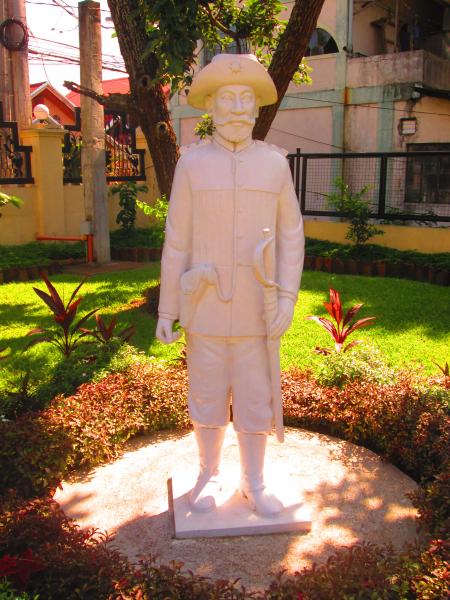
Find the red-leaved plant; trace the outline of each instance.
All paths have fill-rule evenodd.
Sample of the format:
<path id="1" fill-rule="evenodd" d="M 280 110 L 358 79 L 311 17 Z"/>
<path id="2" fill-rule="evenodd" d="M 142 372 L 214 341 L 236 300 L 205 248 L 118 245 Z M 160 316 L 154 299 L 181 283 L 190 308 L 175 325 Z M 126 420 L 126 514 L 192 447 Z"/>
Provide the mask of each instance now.
<path id="1" fill-rule="evenodd" d="M 33 287 L 34 291 L 44 302 L 49 307 L 53 314 L 55 322 L 60 328 L 55 331 L 50 329 L 34 328 L 25 335 L 30 336 L 39 336 L 30 341 L 26 346 L 25 350 L 37 344 L 46 342 L 52 344 L 58 348 L 65 357 L 69 356 L 79 344 L 80 340 L 85 337 L 93 334 L 88 330 L 84 329 L 83 326 L 90 317 L 100 309 L 96 308 L 88 313 L 74 324 L 79 305 L 83 297 L 76 298 L 77 294 L 84 283 L 86 279 L 83 279 L 70 296 L 70 298 L 66 305 L 53 285 L 45 275 L 41 275 L 47 287 L 49 294 L 40 289 Z"/>
<path id="2" fill-rule="evenodd" d="M 363 305 L 362 303 L 355 305 L 347 311 L 343 318 L 343 314 L 342 305 L 339 292 L 330 287 L 330 302 L 323 303 L 327 311 L 336 323 L 334 324 L 327 318 L 315 316 L 309 316 L 305 319 L 313 320 L 329 332 L 335 343 L 335 352 L 345 352 L 357 345 L 361 343 L 361 340 L 355 340 L 344 346 L 347 337 L 356 330 L 372 324 L 376 317 L 367 317 L 359 320 L 351 324 L 352 320 L 359 311 Z M 316 348 L 316 352 L 327 355 L 333 351 L 328 348 Z"/>
<path id="3" fill-rule="evenodd" d="M 121 338 L 124 342 L 129 341 L 136 331 L 134 324 L 129 326 L 116 333 L 115 330 L 117 323 L 117 318 L 115 315 L 108 324 L 103 319 L 98 313 L 95 317 L 97 325 L 97 330 L 83 330 L 88 334 L 93 336 L 100 342 L 105 344 L 112 340 L 115 337 Z"/>

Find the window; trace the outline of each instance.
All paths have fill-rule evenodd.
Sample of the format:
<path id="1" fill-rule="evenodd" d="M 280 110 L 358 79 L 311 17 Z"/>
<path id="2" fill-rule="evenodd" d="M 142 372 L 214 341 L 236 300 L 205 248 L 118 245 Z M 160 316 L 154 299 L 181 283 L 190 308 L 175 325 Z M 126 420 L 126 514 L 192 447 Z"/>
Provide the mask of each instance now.
<path id="1" fill-rule="evenodd" d="M 437 154 L 428 156 L 412 156 L 407 158 L 406 181 L 406 187 L 405 202 L 410 203 L 445 204 L 450 204 L 450 144 L 428 143 L 424 144 L 408 144 L 408 150 L 412 155 L 416 152 L 426 151 L 435 152 L 444 151 L 449 153 L 442 155 Z"/>
<path id="2" fill-rule="evenodd" d="M 316 28 L 311 37 L 306 51 L 305 56 L 311 56 L 327 54 L 338 53 L 339 51 L 338 47 L 333 37 L 328 32 L 320 28 Z"/>

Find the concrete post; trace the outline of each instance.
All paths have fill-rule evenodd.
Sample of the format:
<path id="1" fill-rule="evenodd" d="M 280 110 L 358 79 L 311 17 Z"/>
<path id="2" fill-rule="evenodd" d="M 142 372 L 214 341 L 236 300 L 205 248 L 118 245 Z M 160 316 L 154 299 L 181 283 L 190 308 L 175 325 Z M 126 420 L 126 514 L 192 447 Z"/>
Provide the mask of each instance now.
<path id="1" fill-rule="evenodd" d="M 11 108 L 13 113 L 13 120 L 17 121 L 20 130 L 31 126 L 32 116 L 32 112 L 29 77 L 28 56 L 28 45 L 26 44 L 21 50 L 9 51 L 9 73 L 10 81 L 6 83 L 12 88 Z M 9 13 L 9 17 L 21 22 L 26 26 L 26 17 L 25 0 L 9 0 L 8 5 Z M 21 28 L 17 25 L 10 25 L 10 34 L 13 42 L 20 42 L 24 34 Z"/>
<path id="2" fill-rule="evenodd" d="M 104 116 L 103 106 L 92 99 L 81 95 L 81 130 L 83 142 L 82 151 L 82 172 L 86 221 L 93 221 L 94 247 L 94 255 L 97 263 L 106 263 L 110 261 L 108 201 L 105 168 L 105 149 Z M 89 0 L 79 2 L 80 74 L 81 85 L 102 95 L 102 66 L 100 3 Z"/>
<path id="3" fill-rule="evenodd" d="M 63 177 L 63 170 L 61 146 L 65 130 L 48 128 L 30 128 L 22 131 L 22 139 L 24 144 L 33 146 L 33 150 L 31 154 L 32 170 L 34 182 L 36 209 L 36 234 L 43 236 L 58 236 L 65 235 L 65 219 Z M 18 190 L 17 195 L 21 195 Z"/>

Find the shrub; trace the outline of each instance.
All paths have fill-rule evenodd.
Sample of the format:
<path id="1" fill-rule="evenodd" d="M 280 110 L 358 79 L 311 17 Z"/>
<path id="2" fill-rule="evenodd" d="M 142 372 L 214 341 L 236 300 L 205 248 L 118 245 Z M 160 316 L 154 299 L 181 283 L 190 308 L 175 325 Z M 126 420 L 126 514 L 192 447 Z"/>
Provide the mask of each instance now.
<path id="1" fill-rule="evenodd" d="M 10 583 L 5 579 L 4 581 L 0 581 L 0 600 L 39 600 L 38 594 L 31 596 L 25 592 L 19 593 L 15 592 Z"/>
<path id="2" fill-rule="evenodd" d="M 59 600 L 63 599 L 97 600 L 109 598 L 114 591 L 115 583 L 127 575 L 131 568 L 124 557 L 103 543 L 107 538 L 92 529 L 82 530 L 66 517 L 54 500 L 43 499 L 26 502 L 8 499 L 3 504 L 0 516 L 0 556 L 8 554 L 10 566 L 14 560 L 20 564 L 20 559 L 25 556 L 31 556 L 34 563 L 40 569 L 30 569 L 27 575 L 26 581 L 21 580 L 13 566 L 8 577 L 16 589 L 37 593 L 42 600 Z"/>
<path id="3" fill-rule="evenodd" d="M 155 202 L 151 205 L 145 202 L 137 201 L 137 205 L 145 214 L 151 218 L 153 234 L 157 242 L 157 247 L 161 247 L 164 241 L 165 225 L 168 212 L 168 198 L 164 194 L 159 198 L 157 198 Z"/>
<path id="4" fill-rule="evenodd" d="M 63 598 L 109 599 L 148 598 L 230 599 L 239 598 L 326 600 L 333 598 L 441 600 L 450 584 L 447 563 L 449 546 L 444 541 L 448 533 L 450 467 L 448 453 L 450 430 L 447 406 L 450 398 L 450 391 L 441 383 L 412 374 L 400 374 L 390 386 L 358 380 L 340 389 L 320 386 L 309 374 L 292 371 L 282 375 L 286 423 L 335 434 L 354 443 L 361 443 L 378 452 L 418 480 L 422 487 L 412 496 L 423 521 L 434 537 L 426 546 L 396 555 L 391 548 L 364 544 L 340 550 L 323 565 L 305 569 L 294 577 L 279 576 L 264 593 L 253 595 L 229 582 L 211 582 L 181 571 L 181 565 L 157 566 L 153 560 L 142 561 L 138 569 L 131 567 L 123 557 L 110 551 L 92 531 L 82 532 L 65 517 L 54 502 L 42 499 L 24 503 L 16 498 L 5 499 L 0 509 L 0 555 L 9 555 L 9 571 L 27 555 L 44 566 L 41 571 L 29 573 L 26 590 L 49 600 Z M 0 469 L 4 490 L 18 480 L 18 495 L 43 493 L 56 486 L 67 466 L 90 465 L 117 456 L 130 434 L 167 427 L 186 427 L 189 421 L 185 405 L 186 373 L 184 369 L 156 365 L 134 364 L 123 373 L 110 375 L 98 383 L 83 385 L 73 397 L 55 399 L 46 412 L 26 415 L 13 423 L 0 423 Z M 49 457 L 59 453 L 59 459 Z M 72 454 L 64 457 L 63 450 Z"/>
<path id="5" fill-rule="evenodd" d="M 29 498 L 46 494 L 55 491 L 67 471 L 66 467 L 71 450 L 71 444 L 66 435 L 62 426 L 49 423 L 45 414 L 29 413 L 12 422 L 0 419 L 0 495 L 13 489 L 22 497 Z"/>
<path id="6" fill-rule="evenodd" d="M 265 599 L 332 600 L 404 600 L 416 598 L 422 600 L 442 600 L 448 591 L 449 577 L 442 551 L 442 544 L 433 542 L 426 551 L 421 551 L 417 548 L 411 549 L 410 554 L 397 553 L 389 546 L 378 546 L 373 544 L 361 543 L 340 550 L 330 556 L 326 563 L 320 566 L 307 567 L 292 577 L 287 577 L 281 572 L 264 595 Z"/>
<path id="7" fill-rule="evenodd" d="M 189 425 L 186 403 L 187 380 L 185 371 L 153 365 L 137 364 L 131 367 L 129 371 L 111 374 L 97 383 L 85 384 L 78 389 L 77 393 L 68 398 L 58 397 L 54 399 L 45 414 L 54 427 L 62 427 L 72 444 L 71 466 L 92 465 L 117 457 L 123 448 L 125 442 L 134 435 L 168 428 L 185 427 Z"/>
<path id="8" fill-rule="evenodd" d="M 72 258 L 85 258 L 86 251 L 84 242 L 68 243 L 59 243 L 51 242 L 47 243 L 39 242 L 31 242 L 26 244 L 11 246 L 0 246 L 0 268 L 38 266 L 45 266 L 51 261 Z"/>
<path id="9" fill-rule="evenodd" d="M 119 205 L 121 209 L 118 213 L 116 219 L 116 223 L 121 225 L 122 229 L 126 231 L 134 229 L 136 217 L 136 207 L 137 195 L 141 192 L 145 193 L 148 192 L 148 186 L 144 184 L 138 184 L 132 181 L 128 181 L 112 186 L 108 192 L 112 195 L 119 194 Z"/>
<path id="10" fill-rule="evenodd" d="M 450 400 L 450 392 L 440 387 L 438 393 L 433 386 L 421 385 L 414 374 L 400 373 L 396 381 L 389 385 L 381 385 L 364 381 L 357 381 L 350 383 L 342 389 L 320 387 L 316 381 L 300 371 L 293 370 L 282 375 L 282 386 L 286 421 L 292 424 L 337 435 L 351 442 L 363 444 L 384 456 L 417 480 L 428 480 L 442 469 L 450 434 L 450 421 L 444 404 Z"/>
<path id="11" fill-rule="evenodd" d="M 395 370 L 389 367 L 379 349 L 369 344 L 364 344 L 350 352 L 333 352 L 326 356 L 317 371 L 317 380 L 319 384 L 328 387 L 344 387 L 347 383 L 359 380 L 370 383 L 387 384 L 393 382 L 395 375 Z"/>
<path id="12" fill-rule="evenodd" d="M 352 191 L 342 178 L 337 177 L 333 183 L 337 189 L 335 193 L 327 194 L 328 205 L 348 220 L 350 224 L 347 232 L 346 237 L 357 246 L 360 246 L 367 242 L 373 236 L 382 234 L 385 232 L 369 222 L 371 210 L 370 204 L 364 198 L 371 186 L 366 186 L 356 193 Z"/>
<path id="13" fill-rule="evenodd" d="M 14 487 L 22 497 L 29 498 L 54 491 L 69 469 L 84 465 L 91 466 L 118 456 L 129 438 L 134 435 L 169 428 L 185 428 L 189 426 L 186 402 L 187 378 L 184 370 L 140 363 L 134 361 L 129 369 L 121 373 L 110 374 L 99 382 L 82 385 L 75 395 L 69 397 L 57 396 L 46 410 L 39 413 L 27 413 L 15 421 L 0 421 L 0 493 Z"/>

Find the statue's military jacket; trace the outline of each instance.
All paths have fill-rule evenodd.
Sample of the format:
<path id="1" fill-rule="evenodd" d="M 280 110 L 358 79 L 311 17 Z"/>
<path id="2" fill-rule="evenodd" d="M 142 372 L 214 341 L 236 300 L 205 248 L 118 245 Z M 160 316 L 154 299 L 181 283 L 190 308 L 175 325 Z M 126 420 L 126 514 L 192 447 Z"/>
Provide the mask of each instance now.
<path id="1" fill-rule="evenodd" d="M 254 265 L 255 249 L 261 241 L 263 229 L 268 228 L 275 237 L 275 279 L 279 285 L 279 296 L 289 296 L 295 301 L 297 297 L 304 256 L 304 239 L 302 219 L 288 163 L 281 149 L 263 142 L 252 141 L 243 149 L 235 152 L 214 140 L 191 147 L 181 155 L 176 168 L 169 206 L 161 268 L 160 317 L 176 319 L 191 333 L 212 336 L 266 336 L 266 326 L 264 319 L 263 285 L 255 278 Z M 193 272 L 201 265 L 208 265 L 214 269 L 215 278 L 186 290 L 182 284 L 184 273 Z M 192 304 L 187 311 L 185 304 Z"/>

